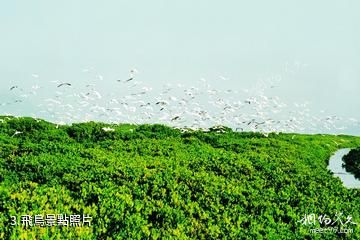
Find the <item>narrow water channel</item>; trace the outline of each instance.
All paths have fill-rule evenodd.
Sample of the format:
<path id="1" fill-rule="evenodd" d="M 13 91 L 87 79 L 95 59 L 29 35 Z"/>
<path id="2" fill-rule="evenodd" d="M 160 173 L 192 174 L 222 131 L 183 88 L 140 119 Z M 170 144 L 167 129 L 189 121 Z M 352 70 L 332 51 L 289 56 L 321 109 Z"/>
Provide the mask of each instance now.
<path id="1" fill-rule="evenodd" d="M 360 180 L 356 179 L 353 175 L 345 170 L 346 169 L 342 167 L 343 162 L 342 159 L 344 155 L 348 154 L 351 149 L 347 148 L 348 149 L 341 149 L 337 151 L 334 155 L 332 155 L 329 161 L 328 169 L 332 172 L 333 172 L 334 176 L 339 177 L 343 183 L 343 185 L 347 188 L 360 188 Z"/>

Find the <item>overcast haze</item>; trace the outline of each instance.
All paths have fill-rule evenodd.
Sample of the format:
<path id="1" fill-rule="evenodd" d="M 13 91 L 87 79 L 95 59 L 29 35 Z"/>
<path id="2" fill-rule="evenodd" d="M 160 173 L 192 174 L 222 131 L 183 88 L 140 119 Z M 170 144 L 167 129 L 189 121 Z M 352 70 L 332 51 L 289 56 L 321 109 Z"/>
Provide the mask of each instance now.
<path id="1" fill-rule="evenodd" d="M 267 1 L 192 1 L 188 0 L 176 1 L 163 0 L 145 1 L 88 1 L 83 0 L 71 1 L 48 1 L 43 0 L 23 1 L 13 0 L 0 3 L 0 80 L 1 100 L 6 97 L 10 86 L 14 84 L 26 84 L 34 80 L 31 76 L 34 72 L 40 76 L 37 80 L 46 85 L 51 80 L 81 81 L 90 76 L 83 73 L 81 69 L 89 69 L 95 74 L 100 74 L 109 82 L 128 76 L 129 69 L 135 68 L 139 70 L 138 78 L 148 85 L 160 86 L 167 82 L 191 84 L 203 77 L 214 85 L 235 89 L 248 88 L 259 80 L 274 77 L 282 77 L 273 92 L 278 95 L 286 102 L 300 102 L 309 101 L 313 109 L 343 116 L 360 118 L 360 16 L 358 12 L 360 8 L 360 2 L 355 0 L 313 1 L 308 0 L 298 1 L 285 0 Z M 224 83 L 220 76 L 228 78 Z"/>

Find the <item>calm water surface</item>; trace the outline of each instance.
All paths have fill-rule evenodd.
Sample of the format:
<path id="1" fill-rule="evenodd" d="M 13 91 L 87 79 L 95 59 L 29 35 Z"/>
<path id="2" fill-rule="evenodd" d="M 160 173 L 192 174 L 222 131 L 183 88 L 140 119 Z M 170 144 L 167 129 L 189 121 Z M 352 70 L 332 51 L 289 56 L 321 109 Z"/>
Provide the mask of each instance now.
<path id="1" fill-rule="evenodd" d="M 353 175 L 345 170 L 346 169 L 342 167 L 343 162 L 342 159 L 344 155 L 348 154 L 351 149 L 347 148 L 348 149 L 341 149 L 337 151 L 334 155 L 332 155 L 329 161 L 328 169 L 335 174 L 334 175 L 334 176 L 339 177 L 343 183 L 343 185 L 347 188 L 360 188 L 360 180 L 356 179 Z"/>

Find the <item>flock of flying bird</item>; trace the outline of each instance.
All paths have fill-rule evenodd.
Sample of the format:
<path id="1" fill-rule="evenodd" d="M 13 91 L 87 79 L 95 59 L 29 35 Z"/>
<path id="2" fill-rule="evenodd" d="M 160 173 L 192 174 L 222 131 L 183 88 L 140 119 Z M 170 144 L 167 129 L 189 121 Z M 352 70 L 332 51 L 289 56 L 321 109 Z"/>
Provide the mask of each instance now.
<path id="1" fill-rule="evenodd" d="M 278 96 L 266 96 L 264 91 L 277 87 L 271 82 L 263 82 L 253 90 L 245 89 L 220 89 L 212 87 L 207 80 L 201 79 L 193 86 L 187 87 L 182 84 L 166 84 L 157 92 L 136 79 L 137 69 L 131 69 L 129 78 L 104 81 L 104 77 L 96 74 L 96 79 L 85 83 L 52 81 L 40 86 L 35 84 L 27 87 L 18 85 L 9 86 L 9 100 L 0 104 L 0 115 L 18 115 L 10 110 L 17 109 L 31 109 L 31 117 L 42 118 L 58 124 L 70 124 L 74 122 L 100 121 L 110 123 L 130 123 L 134 124 L 153 123 L 159 123 L 169 125 L 183 130 L 198 129 L 206 131 L 211 127 L 218 126 L 226 126 L 238 131 L 248 131 L 259 132 L 266 135 L 270 132 L 327 132 L 344 130 L 349 123 L 360 127 L 360 121 L 353 118 L 345 119 L 335 115 L 320 117 L 310 113 L 309 103 L 295 103 L 287 106 Z M 111 85 L 107 88 L 100 88 L 106 82 Z M 32 77 L 38 81 L 39 75 L 33 73 Z M 103 131 L 114 131 L 109 126 Z M 17 131 L 13 136 L 22 133 Z M 55 95 L 49 95 L 53 91 Z"/>

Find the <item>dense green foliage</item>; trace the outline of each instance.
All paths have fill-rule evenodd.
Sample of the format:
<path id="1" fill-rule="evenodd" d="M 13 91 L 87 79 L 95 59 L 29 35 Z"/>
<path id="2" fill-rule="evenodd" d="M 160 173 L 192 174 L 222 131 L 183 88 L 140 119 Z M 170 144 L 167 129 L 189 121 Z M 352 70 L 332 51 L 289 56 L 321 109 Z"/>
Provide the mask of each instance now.
<path id="1" fill-rule="evenodd" d="M 360 227 L 356 225 L 352 235 L 328 233 L 324 234 L 309 234 L 309 228 L 320 227 L 319 223 L 312 227 L 303 225 L 298 221 L 306 214 L 312 213 L 333 216 L 337 211 L 352 216 L 354 222 L 360 223 L 360 189 L 345 189 L 339 178 L 334 177 L 327 169 L 328 159 L 337 148 L 360 146 L 360 138 L 347 136 L 284 134 L 264 136 L 256 133 L 237 133 L 225 128 L 221 133 L 215 129 L 209 132 L 193 131 L 184 132 L 161 125 L 109 125 L 91 122 L 66 126 L 59 126 L 40 120 L 2 117 L 0 124 L 0 239 L 193 239 L 334 239 L 338 237 L 350 239 L 360 239 Z M 27 227 L 10 225 L 11 216 L 50 214 L 89 214 L 92 218 L 92 225 L 84 227 Z M 103 126 L 112 127 L 115 131 L 102 131 Z M 23 133 L 14 135 L 16 130 Z"/>
<path id="2" fill-rule="evenodd" d="M 352 149 L 348 154 L 343 157 L 344 164 L 346 171 L 353 173 L 356 178 L 359 179 L 360 179 L 360 148 L 356 148 L 358 149 Z"/>

